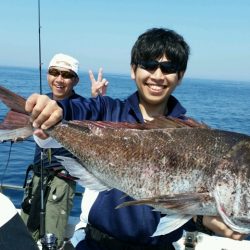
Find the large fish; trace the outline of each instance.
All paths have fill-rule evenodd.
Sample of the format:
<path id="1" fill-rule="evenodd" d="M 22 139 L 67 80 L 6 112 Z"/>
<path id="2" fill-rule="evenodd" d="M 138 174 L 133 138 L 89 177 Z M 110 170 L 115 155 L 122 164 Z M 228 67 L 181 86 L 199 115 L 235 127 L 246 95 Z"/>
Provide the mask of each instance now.
<path id="1" fill-rule="evenodd" d="M 77 176 L 84 186 L 100 190 L 116 188 L 136 199 L 120 206 L 147 204 L 164 213 L 174 213 L 190 215 L 202 215 L 221 216 L 225 223 L 234 230 L 246 234 L 250 234 L 250 136 L 238 133 L 212 129 L 194 122 L 186 122 L 175 119 L 155 119 L 153 123 L 137 124 L 78 121 L 63 122 L 46 131 L 51 137 L 55 139 L 78 158 L 82 166 L 69 167 L 70 174 Z M 0 141 L 26 138 L 28 129 L 32 133 L 32 128 L 28 121 L 28 115 L 24 110 L 25 100 L 6 89 L 0 87 L 0 98 L 11 110 L 1 125 L 0 129 L 8 129 L 0 133 Z M 13 122 L 16 113 L 25 118 L 22 123 L 26 126 L 25 134 L 22 134 L 22 125 Z M 67 159 L 63 159 L 67 169 Z"/>

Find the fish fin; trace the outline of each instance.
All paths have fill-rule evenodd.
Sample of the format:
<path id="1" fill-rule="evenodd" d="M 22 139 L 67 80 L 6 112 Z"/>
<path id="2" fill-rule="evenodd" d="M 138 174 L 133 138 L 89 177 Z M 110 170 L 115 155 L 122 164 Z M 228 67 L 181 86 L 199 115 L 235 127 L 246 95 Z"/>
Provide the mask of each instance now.
<path id="1" fill-rule="evenodd" d="M 202 123 L 200 123 L 194 119 L 185 117 L 185 119 L 182 119 L 169 116 L 167 117 L 161 116 L 157 116 L 159 117 L 154 117 L 154 119 L 150 121 L 145 120 L 145 125 L 148 129 L 172 128 L 198 128 L 196 127 L 203 128 L 208 128 L 208 126 L 206 124 Z"/>
<path id="2" fill-rule="evenodd" d="M 143 130 L 144 129 L 148 129 L 142 124 L 139 123 L 135 124 L 137 123 L 120 122 L 99 121 L 89 121 L 91 120 L 83 121 L 85 120 L 81 121 L 76 120 L 72 121 L 67 122 L 68 125 L 77 128 L 77 127 L 80 129 L 87 129 L 91 130 L 94 128 L 116 129 L 139 129 Z"/>
<path id="3" fill-rule="evenodd" d="M 10 130 L 20 128 L 29 126 L 30 128 L 31 126 L 31 124 L 29 120 L 29 116 L 27 114 L 21 113 L 11 110 L 7 113 L 7 114 L 3 121 L 0 125 L 0 129 L 2 130 L 7 129 L 5 130 Z"/>
<path id="4" fill-rule="evenodd" d="M 15 142 L 24 140 L 33 134 L 33 130 L 29 120 L 29 116 L 25 114 L 14 111 L 10 110 L 12 111 L 9 111 L 4 119 L 4 120 L 0 125 L 0 142 L 10 141 L 14 141 Z"/>
<path id="5" fill-rule="evenodd" d="M 61 163 L 70 174 L 72 176 L 77 178 L 77 182 L 82 186 L 89 189 L 99 191 L 99 192 L 110 189 L 110 187 L 108 187 L 92 174 L 74 158 L 67 157 L 56 155 L 55 157 L 60 160 Z"/>
<path id="6" fill-rule="evenodd" d="M 139 123 L 118 122 L 100 121 L 71 121 L 68 123 L 70 126 L 79 127 L 80 129 L 84 129 L 83 128 L 92 130 L 93 128 L 118 129 L 130 129 L 145 130 L 154 129 L 175 128 L 191 128 L 195 127 L 206 128 L 208 127 L 204 124 L 198 122 L 193 119 L 189 118 L 185 120 L 180 119 L 178 118 L 168 117 L 164 117 L 160 116 L 162 117 L 155 117 L 154 120 L 150 121 L 146 121 L 143 124 Z"/>
<path id="7" fill-rule="evenodd" d="M 7 114 L 3 121 L 0 125 L 0 142 L 9 141 L 17 141 L 24 140 L 33 134 L 33 130 L 29 120 L 29 116 L 27 112 L 25 110 L 25 99 L 22 97 L 16 94 L 1 86 L 0 87 L 0 100 L 2 100 L 4 104 L 11 109 Z"/>
<path id="8" fill-rule="evenodd" d="M 1 130 L 0 128 L 0 143 L 8 141 L 16 142 L 18 141 L 22 141 L 26 139 L 32 135 L 33 133 L 33 131 L 31 127 L 22 127 L 24 128 L 19 128 L 11 130 Z"/>
<path id="9" fill-rule="evenodd" d="M 120 208 L 133 205 L 158 205 L 162 206 L 167 209 L 170 210 L 181 213 L 187 213 L 187 211 L 192 211 L 197 205 L 198 207 L 200 203 L 213 199 L 212 198 L 208 192 L 204 192 L 206 193 L 184 193 L 172 195 L 167 195 L 156 197 L 146 199 L 136 200 L 125 202 L 118 206 L 116 208 Z"/>
<path id="10" fill-rule="evenodd" d="M 25 110 L 25 104 L 26 100 L 22 97 L 7 89 L 1 86 L 0 87 L 0 100 L 8 107 L 12 110 L 15 111 L 20 112 L 18 113 L 28 114 Z"/>
<path id="11" fill-rule="evenodd" d="M 192 217 L 191 215 L 181 214 L 167 214 L 169 215 L 161 216 L 160 221 L 157 227 L 157 229 L 152 236 L 153 237 L 164 235 L 168 234 L 175 230 L 179 228 L 191 219 Z"/>

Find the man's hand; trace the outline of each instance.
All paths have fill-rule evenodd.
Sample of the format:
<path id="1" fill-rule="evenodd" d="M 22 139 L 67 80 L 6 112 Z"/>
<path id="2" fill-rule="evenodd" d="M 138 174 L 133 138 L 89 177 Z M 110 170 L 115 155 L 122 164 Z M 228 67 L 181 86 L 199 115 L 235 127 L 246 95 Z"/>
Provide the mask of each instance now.
<path id="1" fill-rule="evenodd" d="M 28 98 L 26 102 L 25 109 L 28 113 L 30 113 L 31 120 L 33 127 L 39 129 L 34 132 L 34 134 L 38 136 L 39 138 L 44 139 L 48 137 L 42 130 L 45 130 L 56 124 L 62 120 L 63 116 L 63 111 L 58 105 L 56 101 L 50 99 L 48 96 L 44 95 L 33 94 Z"/>
<path id="2" fill-rule="evenodd" d="M 203 217 L 203 225 L 212 231 L 216 234 L 222 236 L 236 240 L 242 240 L 247 237 L 246 236 L 245 234 L 242 234 L 234 231 L 227 226 L 220 217 L 204 216 Z M 193 219 L 196 221 L 196 218 Z"/>
<path id="3" fill-rule="evenodd" d="M 108 82 L 104 77 L 103 79 L 103 70 L 104 69 L 100 68 L 98 74 L 97 80 L 96 80 L 92 71 L 90 69 L 89 71 L 89 75 L 91 82 L 91 94 L 94 98 L 95 97 L 98 95 L 105 95 L 107 90 Z"/>

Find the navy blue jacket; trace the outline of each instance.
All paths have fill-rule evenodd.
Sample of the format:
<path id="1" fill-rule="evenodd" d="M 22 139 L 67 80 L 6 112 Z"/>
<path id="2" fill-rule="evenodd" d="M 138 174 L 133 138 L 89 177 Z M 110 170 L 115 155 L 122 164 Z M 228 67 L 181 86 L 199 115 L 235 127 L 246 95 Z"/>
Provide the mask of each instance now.
<path id="1" fill-rule="evenodd" d="M 137 245 L 151 245 L 171 243 L 178 240 L 182 235 L 184 229 L 193 231 L 195 229 L 193 221 L 191 220 L 182 227 L 166 235 L 154 237 L 150 237 L 155 231 L 162 215 L 158 212 L 152 211 L 151 207 L 146 205 L 136 206 L 130 206 L 120 209 L 113 209 L 124 201 L 127 201 L 133 199 L 116 189 L 113 189 L 109 191 L 104 191 L 99 194 L 89 213 L 89 222 L 90 224 L 103 232 L 123 241 L 131 242 Z M 80 120 L 96 120 L 122 122 L 124 121 L 133 123 L 138 122 L 143 123 L 144 121 L 139 106 L 139 99 L 138 92 L 136 92 L 123 101 L 105 96 L 99 96 L 95 98 L 87 99 L 83 98 L 62 100 L 58 103 L 64 109 L 64 118 L 67 120 L 74 117 Z M 181 105 L 176 98 L 170 96 L 168 103 L 168 112 L 166 116 L 170 115 L 170 116 L 183 118 L 186 111 Z"/>

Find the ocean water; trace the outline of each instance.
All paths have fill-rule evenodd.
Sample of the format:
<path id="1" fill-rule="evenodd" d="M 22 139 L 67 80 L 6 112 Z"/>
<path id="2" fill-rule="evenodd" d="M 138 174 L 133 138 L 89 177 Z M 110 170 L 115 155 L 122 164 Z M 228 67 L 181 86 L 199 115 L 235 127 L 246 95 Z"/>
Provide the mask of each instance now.
<path id="1" fill-rule="evenodd" d="M 209 125 L 210 127 L 244 133 L 250 135 L 250 82 L 245 82 L 193 79 L 184 79 L 174 94 L 188 111 L 188 115 L 196 119 Z M 0 184 L 8 184 L 22 186 L 25 176 L 25 171 L 28 165 L 32 162 L 34 151 L 34 143 L 32 138 L 27 141 L 12 144 L 8 142 L 0 144 Z M 26 97 L 35 92 L 39 93 L 40 89 L 39 82 L 39 74 L 38 69 L 21 68 L 11 67 L 0 67 L 0 85 L 8 88 L 24 97 Z M 136 90 L 135 83 L 131 80 L 129 75 L 104 74 L 109 82 L 108 95 L 119 98 L 125 98 Z M 90 82 L 87 73 L 79 75 L 81 80 L 76 89 L 79 94 L 88 97 L 90 96 Z M 17 207 L 20 207 L 23 195 L 22 191 L 6 190 L 4 193 L 8 195 Z M 80 197 L 76 197 L 71 215 L 78 216 L 80 212 Z M 46 80 L 46 72 L 42 73 L 42 89 L 44 94 L 49 91 Z M 0 102 L 0 122 L 8 109 Z M 83 190 L 80 186 L 78 188 L 79 193 Z"/>

